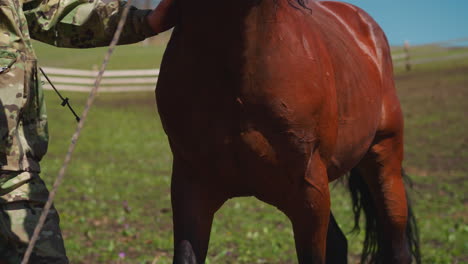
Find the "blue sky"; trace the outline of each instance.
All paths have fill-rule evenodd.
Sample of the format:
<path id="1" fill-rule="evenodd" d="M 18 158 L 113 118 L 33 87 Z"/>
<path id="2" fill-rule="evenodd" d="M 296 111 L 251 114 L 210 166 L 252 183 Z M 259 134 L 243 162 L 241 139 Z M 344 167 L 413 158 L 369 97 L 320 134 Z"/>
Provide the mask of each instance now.
<path id="1" fill-rule="evenodd" d="M 348 2 L 360 7 L 368 12 L 379 23 L 386 33 L 390 43 L 393 45 L 400 45 L 406 40 L 415 45 L 468 37 L 468 0 L 345 0 Z"/>

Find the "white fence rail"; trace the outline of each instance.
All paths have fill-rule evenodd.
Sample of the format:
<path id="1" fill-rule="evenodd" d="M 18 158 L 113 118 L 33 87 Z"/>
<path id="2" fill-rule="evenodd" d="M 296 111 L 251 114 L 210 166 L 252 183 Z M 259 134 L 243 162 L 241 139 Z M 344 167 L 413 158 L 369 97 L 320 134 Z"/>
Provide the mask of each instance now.
<path id="1" fill-rule="evenodd" d="M 98 92 L 122 92 L 145 91 L 150 91 L 154 90 L 158 77 L 159 69 L 145 69 L 141 70 L 109 70 L 105 72 Z M 90 92 L 93 86 L 98 72 L 89 70 L 66 69 L 62 68 L 43 67 L 43 69 L 58 90 L 73 91 Z M 44 84 L 44 89 L 53 89 L 43 76 L 42 80 Z"/>
<path id="2" fill-rule="evenodd" d="M 466 53 L 460 54 L 456 54 L 444 56 L 439 56 L 430 58 L 426 58 L 412 59 L 409 62 L 410 68 L 412 67 L 410 66 L 424 64 L 433 62 L 446 61 L 464 58 L 468 58 L 468 52 Z M 404 61 L 395 61 L 394 59 L 394 67 L 399 67 L 403 66 L 408 65 L 408 63 Z"/>

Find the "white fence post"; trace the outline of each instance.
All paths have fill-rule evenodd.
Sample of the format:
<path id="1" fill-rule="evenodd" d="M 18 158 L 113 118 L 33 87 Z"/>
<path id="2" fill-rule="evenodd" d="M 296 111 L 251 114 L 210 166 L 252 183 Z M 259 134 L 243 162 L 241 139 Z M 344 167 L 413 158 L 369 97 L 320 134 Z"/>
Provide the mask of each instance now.
<path id="1" fill-rule="evenodd" d="M 409 41 L 406 40 L 404 43 L 405 60 L 406 71 L 410 71 L 411 69 L 411 64 L 410 51 L 410 46 Z"/>

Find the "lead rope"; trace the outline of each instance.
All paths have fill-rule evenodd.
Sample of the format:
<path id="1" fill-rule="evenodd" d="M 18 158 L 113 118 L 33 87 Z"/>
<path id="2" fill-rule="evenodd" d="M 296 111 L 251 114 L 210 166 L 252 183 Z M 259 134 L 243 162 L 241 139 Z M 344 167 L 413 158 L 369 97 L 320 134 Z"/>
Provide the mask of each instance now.
<path id="1" fill-rule="evenodd" d="M 49 83 L 53 89 L 62 101 L 60 105 L 64 107 L 67 106 L 74 116 L 77 122 L 81 121 L 80 120 L 80 118 L 76 113 L 69 102 L 69 98 L 68 97 L 64 98 L 57 89 L 47 75 L 44 70 L 40 67 L 39 68 L 42 74 L 46 79 Z"/>
<path id="2" fill-rule="evenodd" d="M 88 97 L 85 107 L 82 113 L 82 116 L 72 137 L 65 159 L 53 186 L 38 222 L 21 264 L 27 264 L 36 242 L 42 229 L 55 197 L 57 190 L 62 182 L 67 168 L 70 161 L 84 124 L 87 118 L 90 109 L 93 103 L 101 81 L 110 58 L 120 37 L 126 19 L 129 11 L 131 0 L 128 0 L 126 5 L 123 11 L 116 30 L 100 69 L 95 81 L 94 86 Z"/>

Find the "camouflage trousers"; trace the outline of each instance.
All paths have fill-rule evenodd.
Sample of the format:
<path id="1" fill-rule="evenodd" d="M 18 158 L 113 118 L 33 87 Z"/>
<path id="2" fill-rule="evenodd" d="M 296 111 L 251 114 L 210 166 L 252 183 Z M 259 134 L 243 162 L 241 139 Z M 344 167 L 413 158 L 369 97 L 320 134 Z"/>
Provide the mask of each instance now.
<path id="1" fill-rule="evenodd" d="M 0 264 L 19 264 L 21 261 L 28 245 L 48 197 L 48 191 L 44 183 L 37 173 L 31 172 L 5 172 L 0 171 Z M 59 217 L 57 211 L 52 206 L 30 259 L 29 263 L 34 264 L 60 264 L 69 263 L 66 255 L 63 241 L 59 225 Z"/>

